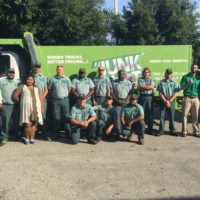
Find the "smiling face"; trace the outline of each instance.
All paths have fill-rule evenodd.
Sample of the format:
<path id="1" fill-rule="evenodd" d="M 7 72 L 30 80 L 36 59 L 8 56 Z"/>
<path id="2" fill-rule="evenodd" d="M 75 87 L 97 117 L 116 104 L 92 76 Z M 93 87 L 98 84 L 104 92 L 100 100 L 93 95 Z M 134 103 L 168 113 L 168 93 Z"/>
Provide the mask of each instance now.
<path id="1" fill-rule="evenodd" d="M 26 79 L 26 85 L 29 86 L 33 86 L 34 84 L 34 78 L 32 76 L 28 76 Z"/>
<path id="2" fill-rule="evenodd" d="M 15 75 L 15 72 L 13 71 L 9 71 L 7 75 L 8 79 L 14 79 Z"/>
<path id="3" fill-rule="evenodd" d="M 196 73 L 198 70 L 198 65 L 195 64 L 191 66 L 191 73 Z"/>

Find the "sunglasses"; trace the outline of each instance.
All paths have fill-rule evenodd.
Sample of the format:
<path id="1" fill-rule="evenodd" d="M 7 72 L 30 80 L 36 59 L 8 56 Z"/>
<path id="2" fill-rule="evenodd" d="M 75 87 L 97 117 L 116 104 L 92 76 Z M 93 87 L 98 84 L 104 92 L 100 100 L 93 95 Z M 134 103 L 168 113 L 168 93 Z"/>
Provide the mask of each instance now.
<path id="1" fill-rule="evenodd" d="M 15 72 L 11 71 L 7 73 L 15 74 Z"/>

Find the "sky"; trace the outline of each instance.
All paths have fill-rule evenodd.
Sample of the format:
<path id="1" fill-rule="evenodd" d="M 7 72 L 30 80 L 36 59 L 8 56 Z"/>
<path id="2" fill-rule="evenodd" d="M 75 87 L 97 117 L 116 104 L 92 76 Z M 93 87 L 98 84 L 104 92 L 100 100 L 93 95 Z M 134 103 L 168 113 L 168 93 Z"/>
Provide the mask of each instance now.
<path id="1" fill-rule="evenodd" d="M 105 8 L 109 9 L 114 10 L 114 0 L 105 0 Z M 129 1 L 130 0 L 118 0 L 119 4 L 119 11 L 121 14 L 123 6 L 126 6 Z M 195 1 L 197 2 L 197 6 L 198 6 L 197 10 L 200 14 L 200 0 L 192 0 L 190 0 L 194 2 Z"/>
<path id="2" fill-rule="evenodd" d="M 114 0 L 105 0 L 105 8 L 109 9 L 114 10 Z M 118 0 L 119 4 L 119 12 L 121 12 L 124 5 L 125 6 L 126 6 L 129 0 Z"/>

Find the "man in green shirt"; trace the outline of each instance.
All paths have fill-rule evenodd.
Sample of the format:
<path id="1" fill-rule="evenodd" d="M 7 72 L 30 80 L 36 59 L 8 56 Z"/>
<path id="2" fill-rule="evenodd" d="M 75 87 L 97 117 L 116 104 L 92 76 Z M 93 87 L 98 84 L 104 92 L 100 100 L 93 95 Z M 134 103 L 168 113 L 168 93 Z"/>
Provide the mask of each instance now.
<path id="1" fill-rule="evenodd" d="M 138 80 L 138 89 L 140 94 L 139 97 L 139 101 L 138 99 L 139 104 L 143 107 L 145 115 L 145 123 L 146 123 L 148 127 L 147 126 L 147 131 L 145 131 L 149 134 L 152 134 L 153 124 L 153 96 L 155 85 L 154 81 L 153 80 L 150 76 L 150 69 L 146 67 L 146 68 L 143 69 L 142 74 L 142 78 L 141 76 Z"/>
<path id="2" fill-rule="evenodd" d="M 113 105 L 113 100 L 112 96 L 106 96 L 105 104 L 101 106 L 97 106 L 97 114 L 98 118 L 97 123 L 96 140 L 99 141 L 104 136 L 109 136 L 113 132 L 114 122 L 114 118 L 116 111 L 114 106 Z"/>
<path id="3" fill-rule="evenodd" d="M 9 137 L 9 124 L 12 118 L 13 122 L 13 127 L 14 135 L 17 139 L 20 135 L 19 134 L 19 105 L 15 102 L 13 101 L 12 96 L 14 90 L 19 87 L 20 81 L 15 79 L 15 70 L 14 68 L 10 68 L 8 71 L 7 76 L 5 79 L 1 79 L 0 82 L 0 89 L 2 98 L 1 99 L 0 106 L 2 109 L 1 115 L 2 119 L 2 126 L 0 136 L 0 145 L 2 145 L 6 144 Z"/>
<path id="4" fill-rule="evenodd" d="M 47 78 L 47 77 L 41 74 L 41 65 L 40 63 L 36 63 L 34 66 L 33 76 L 35 80 L 35 86 L 37 86 L 41 95 L 41 102 L 44 106 L 44 110 L 42 114 L 43 116 L 43 125 L 38 125 L 38 130 L 42 132 L 42 136 L 47 140 L 50 140 L 48 133 L 47 125 L 46 120 L 47 104 L 47 100 L 46 98 L 48 93 Z"/>
<path id="5" fill-rule="evenodd" d="M 175 111 L 175 105 L 176 93 L 180 91 L 180 88 L 174 80 L 172 80 L 173 74 L 173 73 L 172 69 L 167 69 L 165 72 L 165 79 L 161 80 L 158 85 L 157 90 L 158 90 L 161 101 L 160 104 L 160 124 L 159 131 L 156 136 L 160 136 L 164 134 L 164 130 L 165 118 L 166 112 L 168 112 L 169 120 L 169 125 L 170 133 L 174 136 L 178 136 L 174 123 Z"/>
<path id="6" fill-rule="evenodd" d="M 110 79 L 107 77 L 105 77 L 104 72 L 105 71 L 104 67 L 100 66 L 98 69 L 98 73 L 97 78 L 96 76 L 93 80 L 95 88 L 94 86 L 94 93 L 93 104 L 96 105 L 103 105 L 105 102 L 106 96 L 110 96 L 110 90 L 112 86 L 111 83 Z"/>
<path id="7" fill-rule="evenodd" d="M 51 78 L 49 82 L 48 87 L 51 99 L 51 110 L 52 117 L 53 139 L 57 139 L 59 136 L 59 132 L 61 129 L 61 123 L 64 127 L 64 130 L 68 133 L 66 134 L 70 134 L 69 114 L 69 101 L 68 96 L 71 90 L 71 83 L 70 79 L 66 76 L 64 74 L 64 68 L 62 65 L 58 65 L 56 71 L 56 75 Z"/>
<path id="8" fill-rule="evenodd" d="M 82 99 L 86 99 L 88 104 L 92 105 L 91 97 L 94 93 L 94 85 L 93 81 L 89 78 L 86 77 L 86 70 L 84 68 L 80 68 L 79 71 L 78 78 L 73 79 L 72 82 L 72 92 L 75 97 L 77 100 Z"/>
<path id="9" fill-rule="evenodd" d="M 132 89 L 132 83 L 124 77 L 126 76 L 126 75 L 124 70 L 119 70 L 118 75 L 118 79 L 114 80 L 112 84 L 112 88 L 111 93 L 112 96 L 114 101 L 114 105 L 116 110 L 115 121 L 115 126 L 114 128 L 118 137 L 121 132 L 121 122 L 120 117 L 122 106 L 126 105 L 129 101 L 130 95 L 130 93 Z"/>
<path id="10" fill-rule="evenodd" d="M 130 98 L 130 103 L 126 105 L 122 108 L 121 116 L 121 120 L 123 128 L 122 129 L 122 134 L 125 136 L 127 136 L 128 141 L 132 142 L 133 140 L 133 133 L 135 132 L 138 136 L 138 138 L 139 144 L 144 145 L 144 134 L 145 130 L 144 115 L 144 111 L 141 105 L 137 103 L 138 101 L 138 96 L 134 94 L 132 94 Z"/>
<path id="11" fill-rule="evenodd" d="M 199 106 L 199 101 L 198 97 L 200 86 L 200 78 L 197 74 L 198 69 L 198 65 L 196 64 L 192 64 L 190 73 L 187 74 L 182 77 L 180 85 L 181 85 L 181 89 L 183 89 L 184 96 L 182 104 L 182 113 L 183 117 L 182 122 L 182 135 L 183 137 L 187 136 L 187 120 L 189 113 L 190 112 L 191 112 L 192 120 L 193 131 L 193 135 L 197 137 L 200 137 L 199 132 L 198 122 Z"/>
<path id="12" fill-rule="evenodd" d="M 96 118 L 97 120 L 96 114 L 92 106 L 88 104 L 86 104 L 86 99 L 79 99 L 79 102 L 75 105 L 72 107 L 71 112 L 70 118 L 71 124 L 71 132 L 73 145 L 79 143 L 80 139 L 80 135 L 83 130 L 87 133 L 88 143 L 91 144 L 96 144 L 95 136 L 96 132 Z"/>

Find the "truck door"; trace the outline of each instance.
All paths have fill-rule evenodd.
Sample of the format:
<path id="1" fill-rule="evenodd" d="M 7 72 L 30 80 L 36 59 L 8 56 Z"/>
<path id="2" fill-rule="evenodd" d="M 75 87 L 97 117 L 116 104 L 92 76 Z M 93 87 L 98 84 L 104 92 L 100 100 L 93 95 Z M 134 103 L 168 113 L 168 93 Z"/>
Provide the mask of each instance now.
<path id="1" fill-rule="evenodd" d="M 16 53 L 9 51 L 0 51 L 0 79 L 5 78 L 8 70 L 10 68 L 14 68 L 15 70 L 15 77 L 16 79 L 20 79 L 19 66 L 19 59 Z"/>

